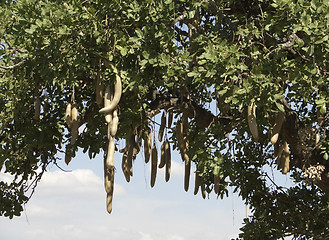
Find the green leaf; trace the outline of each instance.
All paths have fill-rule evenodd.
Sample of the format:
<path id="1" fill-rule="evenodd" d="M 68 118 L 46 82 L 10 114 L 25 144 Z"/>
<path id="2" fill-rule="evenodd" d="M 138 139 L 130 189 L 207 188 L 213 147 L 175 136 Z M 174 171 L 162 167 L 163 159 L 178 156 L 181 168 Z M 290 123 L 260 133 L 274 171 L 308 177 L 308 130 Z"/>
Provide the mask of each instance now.
<path id="1" fill-rule="evenodd" d="M 224 90 L 217 91 L 217 94 L 220 96 L 222 96 L 227 93 L 228 90 L 226 89 L 222 89 Z"/>
<path id="2" fill-rule="evenodd" d="M 25 32 L 30 34 L 34 34 L 34 33 L 38 27 L 37 25 L 30 25 L 32 26 L 28 29 L 25 29 Z"/>
<path id="3" fill-rule="evenodd" d="M 284 106 L 280 103 L 276 102 L 275 103 L 276 107 L 282 112 L 285 112 Z"/>
<path id="4" fill-rule="evenodd" d="M 191 77 L 193 77 L 198 74 L 194 72 L 190 72 L 186 74 L 188 75 L 186 76 Z"/>
<path id="5" fill-rule="evenodd" d="M 320 110 L 320 112 L 323 116 L 326 112 L 326 104 L 325 103 L 321 105 Z"/>

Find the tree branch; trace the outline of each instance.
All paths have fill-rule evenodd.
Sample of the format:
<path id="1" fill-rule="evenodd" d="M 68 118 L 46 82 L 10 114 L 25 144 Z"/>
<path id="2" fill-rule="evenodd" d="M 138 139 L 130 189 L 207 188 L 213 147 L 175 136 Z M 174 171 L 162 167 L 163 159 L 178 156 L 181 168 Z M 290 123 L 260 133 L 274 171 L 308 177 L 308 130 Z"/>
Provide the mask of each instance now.
<path id="1" fill-rule="evenodd" d="M 10 66 L 4 66 L 0 65 L 0 69 L 9 70 L 11 70 L 22 65 L 26 62 L 26 60 L 22 60 L 22 61 L 14 65 Z"/>
<path id="2" fill-rule="evenodd" d="M 149 108 L 152 110 L 148 113 L 148 117 L 152 117 L 156 115 L 162 109 L 168 110 L 169 108 L 178 110 L 185 113 L 190 118 L 195 119 L 197 126 L 201 128 L 206 128 L 213 122 L 218 124 L 222 124 L 226 125 L 230 123 L 233 119 L 232 117 L 228 116 L 215 116 L 209 111 L 203 108 L 196 103 L 189 99 L 176 97 L 171 97 L 160 93 L 156 92 L 156 96 L 153 101 L 149 104 Z"/>

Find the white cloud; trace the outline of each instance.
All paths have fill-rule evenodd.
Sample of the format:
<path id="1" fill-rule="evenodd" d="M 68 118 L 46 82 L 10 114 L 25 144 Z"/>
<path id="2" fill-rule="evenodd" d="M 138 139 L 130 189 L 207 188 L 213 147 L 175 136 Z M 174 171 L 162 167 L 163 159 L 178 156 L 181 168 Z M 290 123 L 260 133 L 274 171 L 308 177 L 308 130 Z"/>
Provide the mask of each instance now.
<path id="1" fill-rule="evenodd" d="M 13 178 L 14 178 L 13 175 L 11 175 L 7 173 L 0 172 L 0 181 L 2 181 L 8 183 L 12 182 Z"/>
<path id="2" fill-rule="evenodd" d="M 150 234 L 142 233 L 144 232 L 139 232 L 140 236 L 139 240 L 153 240 L 153 239 Z"/>
<path id="3" fill-rule="evenodd" d="M 103 180 L 92 171 L 87 169 L 78 169 L 70 172 L 66 172 L 59 170 L 52 172 L 46 172 L 43 177 L 37 189 L 38 189 L 40 195 L 54 195 L 54 192 L 57 196 L 61 195 L 66 196 L 70 195 L 78 197 L 82 195 L 85 197 L 92 197 L 102 192 L 103 194 Z M 121 185 L 115 184 L 115 194 L 120 195 L 125 194 L 125 190 Z"/>
<path id="4" fill-rule="evenodd" d="M 184 238 L 180 236 L 176 235 L 173 235 L 169 237 L 168 240 L 184 240 Z"/>
<path id="5" fill-rule="evenodd" d="M 2 239 L 23 240 L 41 239 L 56 240 L 54 239 L 69 240 L 109 239 L 123 240 L 137 239 L 142 240 L 172 240 L 199 239 L 208 240 L 212 239 L 227 240 L 232 236 L 236 236 L 237 230 L 240 226 L 238 220 L 232 228 L 232 222 L 226 219 L 232 219 L 231 201 L 204 200 L 199 196 L 194 197 L 192 192 L 185 193 L 181 186 L 182 178 L 172 178 L 169 183 L 156 185 L 154 189 L 145 188 L 144 174 L 137 174 L 130 183 L 121 183 L 119 175 L 116 181 L 113 203 L 113 211 L 111 215 L 106 213 L 105 202 L 105 192 L 102 178 L 89 169 L 78 169 L 71 172 L 54 171 L 45 173 L 44 177 L 39 184 L 35 194 L 26 206 L 26 215 L 12 220 L 0 218 Z M 184 164 L 177 163 L 180 172 L 184 173 Z M 145 165 L 141 162 L 137 172 L 141 173 Z M 235 218 L 240 219 L 237 215 L 240 209 L 235 208 Z M 170 185 L 169 190 L 163 188 Z M 177 190 L 171 186 L 177 186 Z"/>

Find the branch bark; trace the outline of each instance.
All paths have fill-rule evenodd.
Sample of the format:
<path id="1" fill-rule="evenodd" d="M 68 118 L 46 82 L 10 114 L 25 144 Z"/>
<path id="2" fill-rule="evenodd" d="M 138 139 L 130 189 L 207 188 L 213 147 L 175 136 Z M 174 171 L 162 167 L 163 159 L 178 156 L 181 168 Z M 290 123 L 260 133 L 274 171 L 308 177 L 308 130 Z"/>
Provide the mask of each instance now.
<path id="1" fill-rule="evenodd" d="M 148 113 L 148 117 L 151 118 L 157 114 L 162 109 L 166 110 L 171 109 L 175 109 L 185 113 L 189 118 L 195 119 L 196 125 L 200 128 L 207 128 L 212 122 L 214 123 L 227 125 L 231 122 L 233 118 L 229 116 L 215 116 L 209 111 L 203 108 L 196 103 L 189 99 L 177 97 L 172 97 L 160 94 L 156 94 L 156 98 L 149 104 L 151 111 Z"/>

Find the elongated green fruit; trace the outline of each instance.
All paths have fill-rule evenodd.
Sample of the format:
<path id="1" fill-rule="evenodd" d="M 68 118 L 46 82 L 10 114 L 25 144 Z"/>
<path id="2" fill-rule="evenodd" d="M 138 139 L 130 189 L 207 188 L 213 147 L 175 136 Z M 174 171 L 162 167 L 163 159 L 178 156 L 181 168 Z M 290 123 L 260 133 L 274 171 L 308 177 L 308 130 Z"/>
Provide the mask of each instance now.
<path id="1" fill-rule="evenodd" d="M 259 138 L 258 133 L 258 128 L 256 120 L 256 104 L 252 102 L 253 103 L 249 106 L 248 107 L 248 123 L 250 131 L 255 141 L 257 142 Z"/>
<path id="2" fill-rule="evenodd" d="M 166 139 L 165 144 L 165 155 L 166 167 L 165 178 L 166 182 L 168 182 L 170 178 L 171 170 L 171 154 L 170 145 L 168 139 Z"/>
<path id="3" fill-rule="evenodd" d="M 159 131 L 158 138 L 159 142 L 161 142 L 163 137 L 164 130 L 166 126 L 166 115 L 164 111 L 162 114 L 161 121 L 161 123 Z"/>
<path id="4" fill-rule="evenodd" d="M 100 113 L 109 113 L 114 110 L 117 106 L 120 100 L 122 92 L 122 86 L 121 79 L 117 74 L 116 76 L 116 82 L 114 88 L 114 94 L 113 99 L 109 105 L 99 110 Z"/>
<path id="5" fill-rule="evenodd" d="M 285 113 L 281 112 L 280 112 L 278 113 L 277 114 L 276 119 L 272 132 L 271 138 L 270 140 L 273 145 L 276 143 L 279 137 L 279 134 L 281 130 L 282 125 L 285 119 Z"/>
<path id="6" fill-rule="evenodd" d="M 154 187 L 156 179 L 157 171 L 158 154 L 157 151 L 155 144 L 155 142 L 152 149 L 151 166 L 151 181 L 150 183 L 151 187 Z"/>

